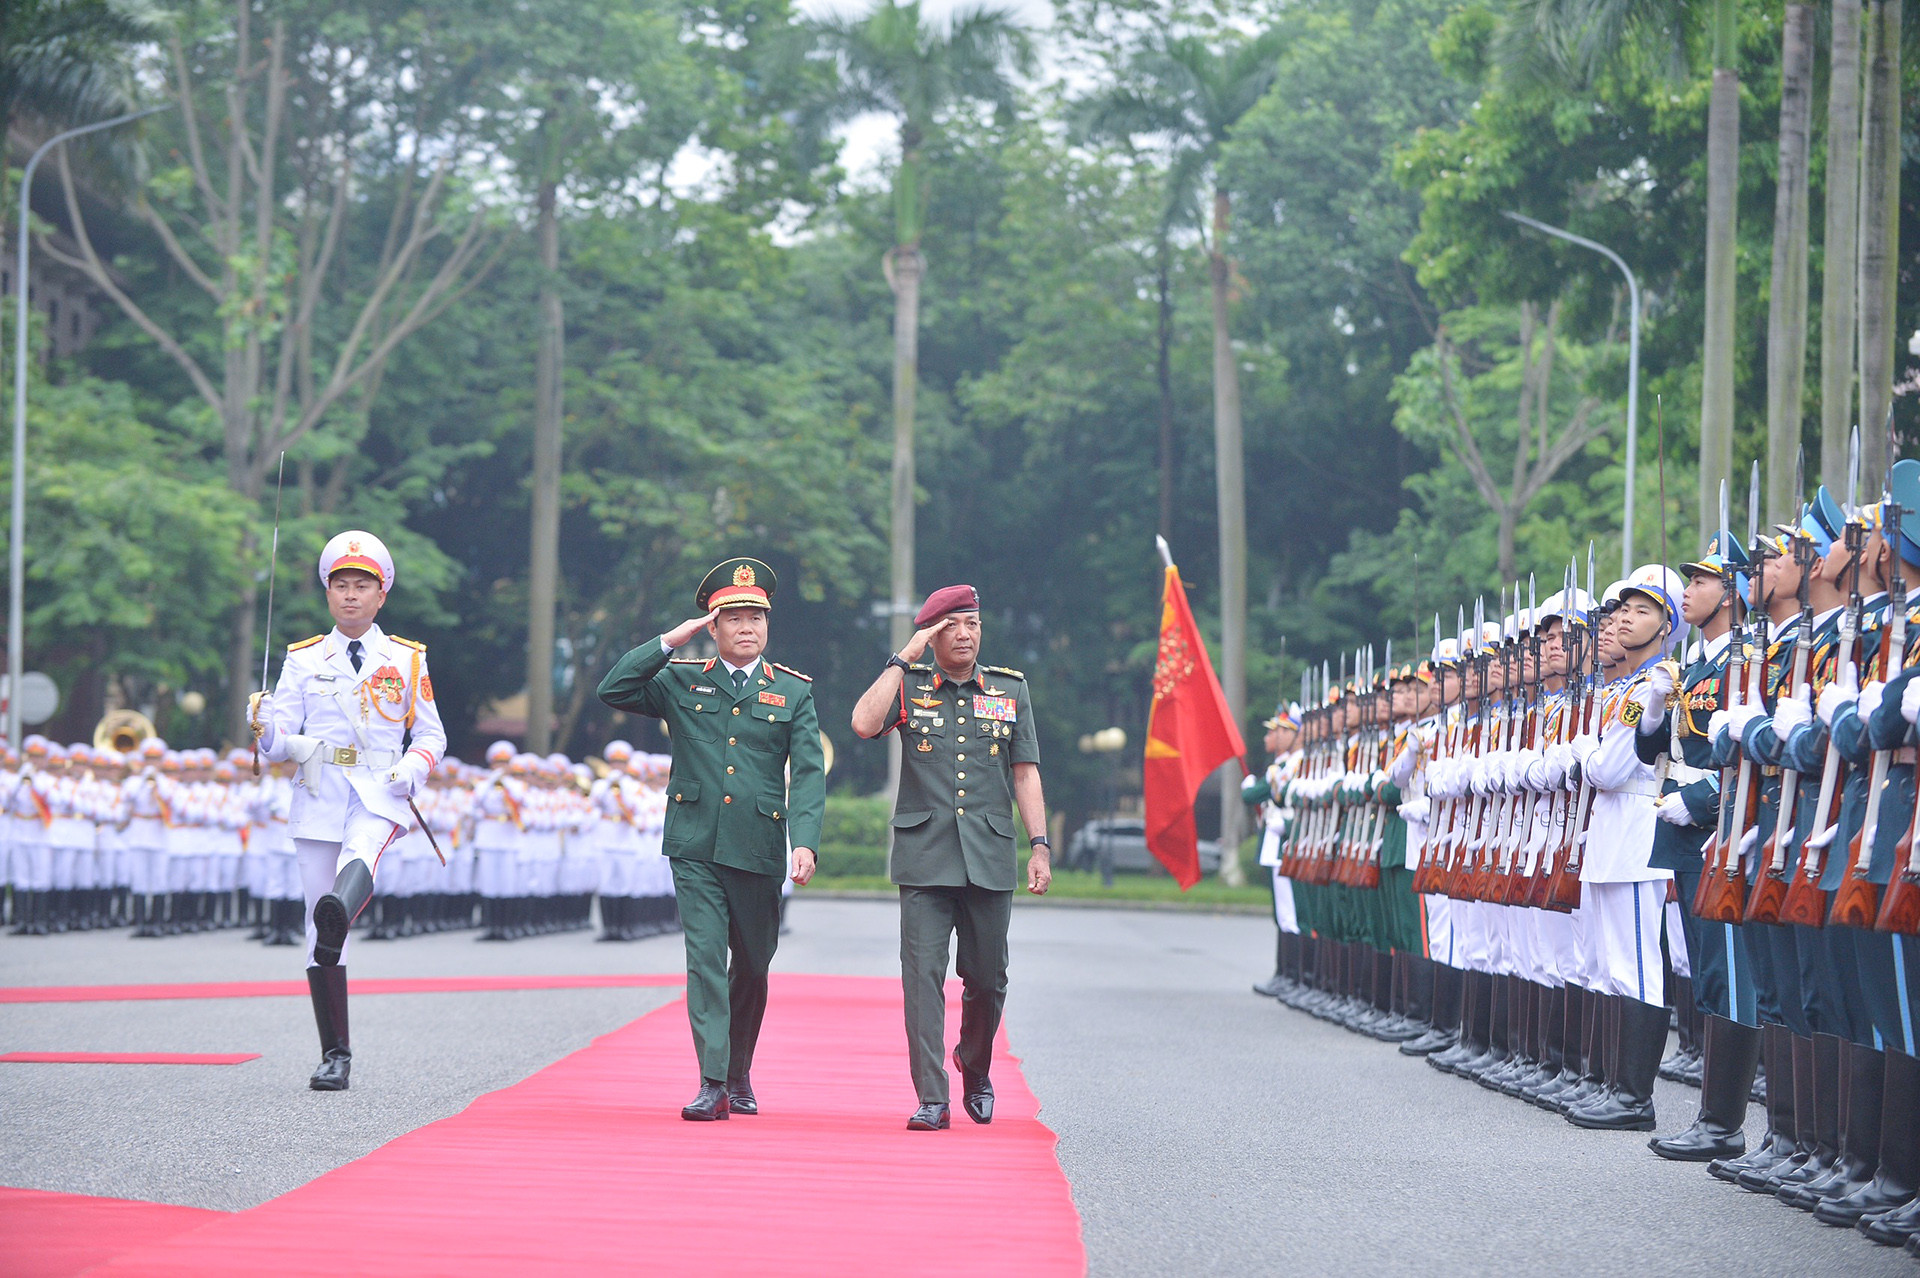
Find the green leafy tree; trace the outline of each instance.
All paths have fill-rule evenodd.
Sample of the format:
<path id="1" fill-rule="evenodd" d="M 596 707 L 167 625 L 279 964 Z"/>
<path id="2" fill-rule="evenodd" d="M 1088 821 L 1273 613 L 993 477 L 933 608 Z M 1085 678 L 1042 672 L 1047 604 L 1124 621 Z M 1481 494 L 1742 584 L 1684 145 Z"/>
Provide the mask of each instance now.
<path id="1" fill-rule="evenodd" d="M 922 252 L 925 210 L 931 189 L 927 147 L 947 117 L 973 104 L 984 104 L 1010 115 L 1016 104 L 1015 74 L 1029 74 L 1035 65 L 1031 40 L 1010 10 L 981 6 L 958 9 L 944 27 L 922 16 L 918 0 L 883 0 L 862 17 L 825 19 L 814 25 L 819 41 L 838 64 L 839 90 L 817 109 L 820 125 L 870 112 L 885 112 L 898 120 L 900 156 L 893 178 L 894 243 L 881 260 L 895 300 L 893 335 L 893 460 L 891 506 L 891 641 L 897 648 L 909 637 L 915 592 L 915 438 L 921 286 L 927 263 Z"/>

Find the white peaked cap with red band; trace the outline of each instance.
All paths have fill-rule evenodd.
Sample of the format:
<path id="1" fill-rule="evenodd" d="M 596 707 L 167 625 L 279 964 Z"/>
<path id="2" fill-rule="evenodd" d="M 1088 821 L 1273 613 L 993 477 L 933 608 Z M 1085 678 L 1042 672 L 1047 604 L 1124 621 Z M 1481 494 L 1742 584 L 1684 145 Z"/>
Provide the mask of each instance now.
<path id="1" fill-rule="evenodd" d="M 390 591 L 394 583 L 394 563 L 390 553 L 382 541 L 371 533 L 359 530 L 350 530 L 334 536 L 325 546 L 318 562 L 318 575 L 323 586 L 327 585 L 333 573 L 346 569 L 356 569 L 374 575 L 380 582 L 383 593 Z"/>

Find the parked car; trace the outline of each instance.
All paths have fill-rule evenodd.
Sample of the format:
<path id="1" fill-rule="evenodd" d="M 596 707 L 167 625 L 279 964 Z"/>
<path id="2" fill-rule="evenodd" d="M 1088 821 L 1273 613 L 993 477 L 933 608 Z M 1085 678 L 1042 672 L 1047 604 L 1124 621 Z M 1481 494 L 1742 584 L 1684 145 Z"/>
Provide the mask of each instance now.
<path id="1" fill-rule="evenodd" d="M 1065 868 L 1091 871 L 1106 868 L 1123 873 L 1166 873 L 1165 869 L 1146 847 L 1144 823 L 1137 819 L 1097 819 L 1083 824 L 1070 839 L 1065 860 Z M 1202 873 L 1212 874 L 1218 871 L 1220 856 L 1217 840 L 1201 839 L 1198 844 Z"/>

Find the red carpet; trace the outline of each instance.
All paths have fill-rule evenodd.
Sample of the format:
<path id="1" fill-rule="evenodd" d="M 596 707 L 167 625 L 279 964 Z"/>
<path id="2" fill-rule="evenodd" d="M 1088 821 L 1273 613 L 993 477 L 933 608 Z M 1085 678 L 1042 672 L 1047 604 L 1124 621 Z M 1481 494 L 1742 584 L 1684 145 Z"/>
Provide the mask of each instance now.
<path id="1" fill-rule="evenodd" d="M 271 997 L 309 997 L 309 988 L 305 980 L 221 982 L 173 984 L 74 986 L 24 986 L 0 987 L 0 1004 Z M 492 976 L 434 978 L 383 978 L 349 979 L 353 995 L 482 992 L 557 989 L 676 987 L 686 983 L 680 974 L 614 974 L 610 975 Z"/>
<path id="2" fill-rule="evenodd" d="M 69 1064 L 198 1065 L 237 1065 L 260 1058 L 258 1053 L 200 1054 L 180 1053 L 61 1052 L 16 1051 L 0 1055 L 0 1063 Z"/>
<path id="3" fill-rule="evenodd" d="M 1078 1218 L 1036 1101 L 1002 1039 L 994 1073 L 999 1096 L 995 1123 L 979 1128 L 958 1113 L 951 1132 L 909 1133 L 903 1125 L 915 1102 L 907 1076 L 899 984 L 883 978 L 777 977 L 754 1074 L 764 1114 L 712 1124 L 683 1123 L 677 1112 L 696 1087 L 696 1072 L 682 1003 L 676 1000 L 530 1077 L 258 1208 L 116 1257 L 111 1270 L 142 1274 L 495 1274 L 631 1272 L 720 1275 L 1076 1275 L 1086 1270 Z"/>
<path id="4" fill-rule="evenodd" d="M 0 1269 L 12 1278 L 50 1278 L 76 1274 L 139 1245 L 150 1245 L 227 1215 L 223 1212 L 146 1202 L 0 1187 Z"/>

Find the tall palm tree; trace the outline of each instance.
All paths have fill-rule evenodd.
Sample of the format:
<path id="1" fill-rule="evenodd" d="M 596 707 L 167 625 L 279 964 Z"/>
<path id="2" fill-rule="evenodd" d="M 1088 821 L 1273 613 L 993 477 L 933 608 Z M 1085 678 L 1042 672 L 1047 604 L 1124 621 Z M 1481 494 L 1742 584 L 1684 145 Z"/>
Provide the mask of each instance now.
<path id="1" fill-rule="evenodd" d="M 1865 6 L 1864 98 L 1861 121 L 1858 264 L 1858 322 L 1859 384 L 1863 490 L 1875 493 L 1885 472 L 1888 421 L 1892 403 L 1901 143 L 1901 0 L 1874 0 Z"/>
<path id="2" fill-rule="evenodd" d="M 1768 333 L 1767 512 L 1775 522 L 1793 517 L 1795 459 L 1801 444 L 1805 374 L 1809 232 L 1809 152 L 1815 57 L 1813 7 L 1803 3 L 1787 3 L 1782 28 L 1780 125 Z"/>
<path id="3" fill-rule="evenodd" d="M 1031 74 L 1036 60 L 1029 35 L 1010 9 L 980 6 L 958 9 L 944 27 L 923 17 L 918 1 L 882 0 L 864 16 L 821 20 L 812 25 L 816 38 L 838 63 L 838 89 L 817 113 L 816 126 L 874 112 L 892 115 L 899 125 L 900 160 L 893 179 L 894 245 L 883 258 L 883 270 L 895 297 L 893 380 L 894 448 L 891 507 L 891 639 L 897 649 L 909 637 L 914 595 L 915 541 L 915 418 L 919 297 L 926 264 L 921 245 L 930 179 L 925 149 L 947 112 L 968 103 L 984 103 L 1006 112 L 1016 108 L 1016 75 Z"/>
<path id="4" fill-rule="evenodd" d="M 1827 483 L 1836 484 L 1845 473 L 1850 428 L 1853 421 L 1854 349 L 1856 330 L 1856 258 L 1858 241 L 1861 74 L 1861 0 L 1832 0 L 1830 20 L 1831 35 L 1826 143 L 1821 354 L 1821 474 Z"/>
<path id="5" fill-rule="evenodd" d="M 1276 28 L 1217 49 L 1198 37 L 1165 38 L 1147 46 L 1131 61 L 1126 81 L 1082 104 L 1081 125 L 1089 135 L 1123 139 L 1164 137 L 1173 150 L 1168 177 L 1168 217 L 1191 203 L 1203 186 L 1212 186 L 1208 241 L 1213 329 L 1213 386 L 1222 624 L 1221 680 L 1231 713 L 1241 719 L 1245 705 L 1247 577 L 1243 431 L 1237 360 L 1232 349 L 1230 319 L 1234 272 L 1228 250 L 1233 196 L 1220 172 L 1219 157 L 1237 125 L 1275 83 L 1284 34 Z M 1230 784 L 1222 793 L 1221 877 L 1232 882 L 1240 877 L 1237 852 L 1241 803 Z"/>

